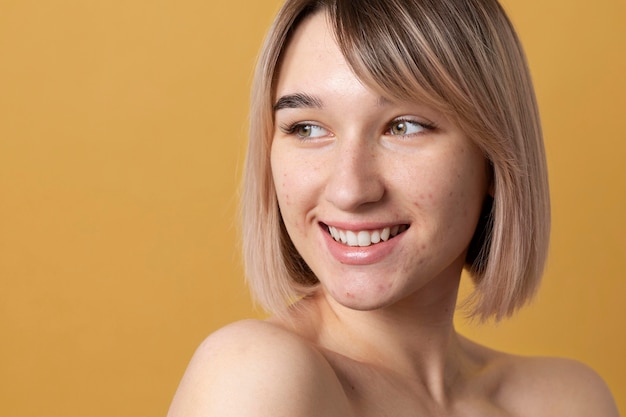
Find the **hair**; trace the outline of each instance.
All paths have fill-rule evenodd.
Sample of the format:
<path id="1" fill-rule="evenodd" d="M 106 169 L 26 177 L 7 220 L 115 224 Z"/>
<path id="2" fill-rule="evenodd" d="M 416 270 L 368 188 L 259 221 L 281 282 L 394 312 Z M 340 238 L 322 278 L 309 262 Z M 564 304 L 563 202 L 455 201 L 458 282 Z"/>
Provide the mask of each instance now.
<path id="1" fill-rule="evenodd" d="M 255 299 L 268 311 L 279 314 L 295 301 L 316 292 L 319 281 L 296 250 L 282 222 L 271 173 L 270 150 L 274 132 L 273 105 L 275 85 L 282 55 L 299 23 L 314 13 L 325 12 L 344 57 L 356 75 L 363 83 L 386 97 L 422 102 L 444 113 L 454 121 L 483 152 L 491 168 L 492 192 L 485 200 L 477 229 L 468 249 L 466 268 L 475 283 L 475 289 L 465 302 L 469 315 L 482 321 L 492 318 L 499 320 L 512 314 L 531 299 L 539 284 L 548 251 L 550 212 L 547 172 L 540 121 L 534 92 L 524 52 L 510 20 L 497 0 L 287 0 L 278 14 L 267 36 L 258 61 L 252 89 L 249 139 L 244 175 L 242 202 L 243 254 L 247 278 Z"/>

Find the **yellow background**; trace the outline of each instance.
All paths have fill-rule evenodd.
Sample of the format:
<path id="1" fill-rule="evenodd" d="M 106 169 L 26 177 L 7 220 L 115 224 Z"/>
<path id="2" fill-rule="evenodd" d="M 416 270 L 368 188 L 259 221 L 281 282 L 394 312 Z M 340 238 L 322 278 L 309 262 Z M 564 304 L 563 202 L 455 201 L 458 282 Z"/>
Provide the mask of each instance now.
<path id="1" fill-rule="evenodd" d="M 248 92 L 254 58 L 279 1 L 148 0 L 0 0 L 0 407 L 6 416 L 163 416 L 193 349 L 207 334 L 230 321 L 255 315 L 243 283 L 236 238 L 237 187 L 244 150 Z M 519 353 L 566 356 L 591 364 L 608 382 L 622 409 L 626 413 L 626 316 L 624 312 L 626 256 L 626 3 L 622 0 L 547 0 L 537 1 L 509 0 L 505 3 L 525 43 L 537 87 L 545 128 L 554 210 L 551 256 L 543 288 L 535 303 L 514 319 L 496 326 L 476 327 L 460 322 L 461 331 L 497 348 Z"/>

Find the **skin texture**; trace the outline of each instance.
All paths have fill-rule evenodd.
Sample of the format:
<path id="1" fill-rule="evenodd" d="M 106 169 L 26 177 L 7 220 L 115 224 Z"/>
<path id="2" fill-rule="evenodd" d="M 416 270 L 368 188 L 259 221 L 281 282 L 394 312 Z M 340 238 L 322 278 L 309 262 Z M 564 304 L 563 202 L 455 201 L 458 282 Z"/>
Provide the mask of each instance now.
<path id="1" fill-rule="evenodd" d="M 272 146 L 272 170 L 282 216 L 294 244 L 321 282 L 319 293 L 296 304 L 287 318 L 233 323 L 210 336 L 197 350 L 172 404 L 169 416 L 340 416 L 344 417 L 391 416 L 618 416 L 617 410 L 604 383 L 593 371 L 577 363 L 560 359 L 515 357 L 482 347 L 456 334 L 452 323 L 462 265 L 484 198 L 490 187 L 485 161 L 479 149 L 457 127 L 438 112 L 418 103 L 398 103 L 377 95 L 359 81 L 346 64 L 326 23 L 324 13 L 307 18 L 295 33 L 282 62 L 276 90 L 276 129 Z M 365 247 L 346 246 L 329 237 L 328 226 L 357 232 L 401 225 L 400 233 L 388 241 Z"/>
<path id="2" fill-rule="evenodd" d="M 306 24 L 285 55 L 276 91 L 277 102 L 298 94 L 315 98 L 315 105 L 296 105 L 276 111 L 275 122 L 277 126 L 272 145 L 272 170 L 282 216 L 292 241 L 333 300 L 345 307 L 367 310 L 389 306 L 399 302 L 432 303 L 434 297 L 442 296 L 445 305 L 457 298 L 450 289 L 457 280 L 464 263 L 466 249 L 473 234 L 487 189 L 487 164 L 481 152 L 458 128 L 439 113 L 418 103 L 396 103 L 374 94 L 357 80 L 347 65 L 329 33 L 315 29 L 308 32 Z M 335 244 L 324 225 L 355 231 L 407 225 L 409 229 L 387 242 L 364 248 Z M 311 129 L 307 138 L 297 132 L 289 133 L 295 124 L 300 130 Z M 428 286 L 429 290 L 426 298 L 417 290 Z M 404 135 L 395 134 L 402 127 L 410 134 Z M 315 21 L 324 22 L 321 14 Z"/>

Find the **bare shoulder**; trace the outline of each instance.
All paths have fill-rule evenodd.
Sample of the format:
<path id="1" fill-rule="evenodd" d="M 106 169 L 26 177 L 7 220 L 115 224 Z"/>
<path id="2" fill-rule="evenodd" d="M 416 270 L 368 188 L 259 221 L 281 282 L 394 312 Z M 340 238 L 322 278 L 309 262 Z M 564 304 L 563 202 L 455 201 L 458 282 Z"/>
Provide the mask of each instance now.
<path id="1" fill-rule="evenodd" d="M 307 417 L 317 415 L 348 415 L 341 405 L 346 403 L 341 386 L 324 357 L 307 341 L 281 327 L 262 321 L 249 320 L 235 323 L 225 327 L 212 334 L 200 345 L 190 363 L 171 405 L 168 417 L 218 416 L 222 417 L 273 416 Z"/>
<path id="2" fill-rule="evenodd" d="M 579 362 L 567 359 L 553 358 L 533 358 L 508 356 L 503 361 L 504 367 L 502 388 L 500 392 L 501 399 L 508 404 L 515 415 L 524 416 L 549 416 L 566 415 L 570 417 L 585 416 L 608 417 L 619 417 L 618 410 L 608 387 L 601 377 L 589 367 Z"/>

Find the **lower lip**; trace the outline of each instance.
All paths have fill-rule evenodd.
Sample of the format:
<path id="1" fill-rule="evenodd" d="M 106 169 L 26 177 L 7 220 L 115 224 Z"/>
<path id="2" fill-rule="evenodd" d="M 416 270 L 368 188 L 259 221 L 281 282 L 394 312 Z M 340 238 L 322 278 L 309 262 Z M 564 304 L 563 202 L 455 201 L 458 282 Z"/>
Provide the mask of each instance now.
<path id="1" fill-rule="evenodd" d="M 334 240 L 327 230 L 322 229 L 323 236 L 327 247 L 332 256 L 338 261 L 343 264 L 352 265 L 369 265 L 377 263 L 385 259 L 391 254 L 402 238 L 404 233 L 399 234 L 392 238 L 384 242 L 380 242 L 366 247 L 352 246 L 348 246 Z"/>

